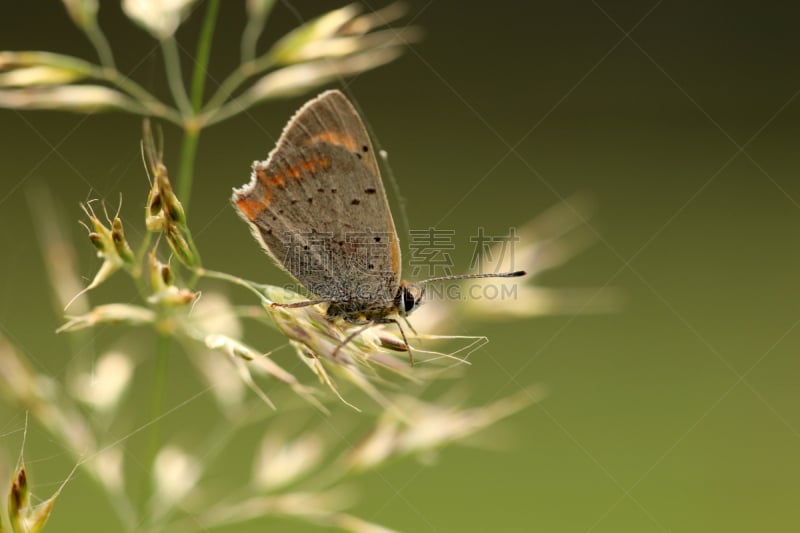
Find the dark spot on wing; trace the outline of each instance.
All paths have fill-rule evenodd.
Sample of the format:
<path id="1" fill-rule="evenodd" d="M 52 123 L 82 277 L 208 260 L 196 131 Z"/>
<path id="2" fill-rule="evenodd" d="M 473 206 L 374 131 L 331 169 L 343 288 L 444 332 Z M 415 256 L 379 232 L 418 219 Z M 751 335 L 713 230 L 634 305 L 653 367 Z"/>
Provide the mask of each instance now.
<path id="1" fill-rule="evenodd" d="M 332 188 L 331 191 L 331 193 L 336 193 L 337 191 L 337 189 L 336 188 Z"/>
<path id="2" fill-rule="evenodd" d="M 360 200 L 358 199 L 353 199 L 351 202 L 352 205 L 358 205 L 360 204 Z"/>
<path id="3" fill-rule="evenodd" d="M 363 152 L 368 152 L 369 150 L 368 146 L 364 145 L 362 147 Z"/>
<path id="4" fill-rule="evenodd" d="M 365 188 L 365 193 L 370 194 L 374 194 L 376 193 L 376 189 L 374 188 L 367 188 L 366 190 Z"/>
<path id="5" fill-rule="evenodd" d="M 375 242 L 381 242 L 381 237 L 377 236 L 375 237 L 374 238 Z"/>

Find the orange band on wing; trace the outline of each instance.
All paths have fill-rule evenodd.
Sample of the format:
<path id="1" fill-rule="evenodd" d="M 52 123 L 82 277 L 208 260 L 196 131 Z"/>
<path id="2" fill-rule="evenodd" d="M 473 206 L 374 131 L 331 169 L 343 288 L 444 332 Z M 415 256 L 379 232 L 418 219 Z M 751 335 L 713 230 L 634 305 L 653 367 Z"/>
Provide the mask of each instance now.
<path id="1" fill-rule="evenodd" d="M 316 142 L 324 142 L 344 147 L 352 151 L 358 149 L 357 144 L 351 136 L 344 133 L 328 130 L 313 136 L 309 141 L 308 144 L 312 144 Z"/>
<path id="2" fill-rule="evenodd" d="M 260 211 L 260 207 L 258 203 L 248 198 L 241 198 L 236 201 L 237 208 L 245 215 L 247 219 L 252 221 L 256 218 Z"/>
<path id="3" fill-rule="evenodd" d="M 261 201 L 245 196 L 241 197 L 236 200 L 236 207 L 245 215 L 248 220 L 253 221 L 269 206 L 272 196 L 272 192 L 268 189 L 266 189 Z"/>
<path id="4" fill-rule="evenodd" d="M 320 157 L 315 160 L 309 160 L 303 161 L 297 166 L 292 167 L 287 170 L 287 174 L 296 179 L 301 179 L 302 175 L 301 169 L 307 173 L 312 174 L 318 167 L 324 170 L 330 168 L 330 160 L 324 157 Z"/>
<path id="5" fill-rule="evenodd" d="M 297 165 L 291 167 L 285 168 L 283 175 L 279 173 L 269 177 L 264 167 L 255 166 L 256 179 L 262 184 L 264 191 L 263 198 L 259 201 L 252 198 L 253 197 L 244 196 L 236 200 L 236 205 L 240 210 L 249 220 L 253 220 L 270 205 L 271 200 L 273 193 L 273 187 L 285 188 L 287 176 L 297 180 L 302 179 L 303 173 L 312 174 L 316 169 L 326 170 L 331 167 L 330 159 L 322 156 L 313 159 L 302 161 Z"/>
<path id="6" fill-rule="evenodd" d="M 263 168 L 256 168 L 256 172 L 257 178 L 265 187 L 273 186 L 277 186 L 281 187 L 285 185 L 285 177 L 281 174 L 277 174 L 273 176 L 269 176 Z"/>

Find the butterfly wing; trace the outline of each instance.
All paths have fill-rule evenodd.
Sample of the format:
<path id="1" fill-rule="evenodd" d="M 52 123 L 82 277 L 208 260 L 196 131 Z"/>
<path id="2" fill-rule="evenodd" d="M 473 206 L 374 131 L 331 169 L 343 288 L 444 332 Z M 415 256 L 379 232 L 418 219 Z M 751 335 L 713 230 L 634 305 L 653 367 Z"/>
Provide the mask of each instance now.
<path id="1" fill-rule="evenodd" d="M 332 90 L 323 93 L 303 106 L 287 124 L 277 144 L 266 161 L 254 163 L 250 183 L 234 191 L 232 199 L 235 208 L 250 225 L 256 238 L 270 255 L 317 298 L 335 301 L 354 301 L 373 302 L 391 300 L 399 287 L 400 255 L 398 239 L 372 146 L 363 123 L 352 105 L 340 91 Z"/>

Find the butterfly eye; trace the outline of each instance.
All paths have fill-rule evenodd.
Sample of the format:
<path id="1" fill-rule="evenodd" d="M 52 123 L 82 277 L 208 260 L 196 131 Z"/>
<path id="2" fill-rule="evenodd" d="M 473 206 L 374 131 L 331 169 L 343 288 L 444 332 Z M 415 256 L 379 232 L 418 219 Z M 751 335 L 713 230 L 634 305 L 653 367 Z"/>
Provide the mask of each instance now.
<path id="1" fill-rule="evenodd" d="M 415 297 L 410 290 L 405 290 L 403 295 L 404 307 L 406 313 L 410 313 L 414 308 L 417 302 Z"/>
<path id="2" fill-rule="evenodd" d="M 405 313 L 408 314 L 419 306 L 424 292 L 424 288 L 414 285 L 409 285 L 402 288 L 402 302 Z"/>

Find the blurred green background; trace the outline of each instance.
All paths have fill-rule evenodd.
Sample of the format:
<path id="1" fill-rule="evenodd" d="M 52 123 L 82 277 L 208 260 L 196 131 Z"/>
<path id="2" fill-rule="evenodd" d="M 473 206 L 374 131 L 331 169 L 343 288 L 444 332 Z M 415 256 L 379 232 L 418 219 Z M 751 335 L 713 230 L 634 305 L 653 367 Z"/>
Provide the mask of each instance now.
<path id="1" fill-rule="evenodd" d="M 800 249 L 795 239 L 800 219 L 800 61 L 797 25 L 800 8 L 790 3 L 708 2 L 455 2 L 412 0 L 407 18 L 426 30 L 426 37 L 394 64 L 357 77 L 348 86 L 391 162 L 414 228 L 454 229 L 461 244 L 452 256 L 466 270 L 471 253 L 467 238 L 479 224 L 498 232 L 523 223 L 575 192 L 589 192 L 599 209 L 589 223 L 602 239 L 575 260 L 539 280 L 550 287 L 617 287 L 625 296 L 620 311 L 609 315 L 559 316 L 470 325 L 470 332 L 491 337 L 462 380 L 478 404 L 538 382 L 548 385 L 550 396 L 482 437 L 501 449 L 450 448 L 432 468 L 405 461 L 357 481 L 364 495 L 355 514 L 406 531 L 786 531 L 800 524 L 800 416 L 798 388 L 800 321 Z M 78 202 L 98 196 L 114 207 L 122 193 L 124 219 L 137 220 L 148 189 L 139 158 L 140 118 L 118 114 L 91 115 L 0 111 L 0 329 L 26 350 L 38 370 L 62 377 L 69 362 L 64 339 L 52 333 L 62 320 L 54 310 L 30 218 L 52 216 L 36 206 L 37 184 L 50 187 L 66 220 L 79 220 Z M 228 205 L 230 189 L 247 181 L 251 160 L 264 158 L 301 98 L 269 104 L 206 132 L 201 140 L 190 219 L 207 266 L 263 281 L 282 279 Z M 66 16 L 59 1 L 9 2 L 0 18 L 0 50 L 44 49 L 94 58 L 92 50 Z M 107 2 L 99 15 L 123 70 L 162 95 L 167 95 L 159 54 L 145 34 L 126 21 L 115 3 Z M 115 524 L 90 482 L 78 477 L 59 500 L 51 525 L 53 531 L 78 531 L 86 509 L 96 505 L 98 523 Z M 43 497 L 57 486 L 72 465 L 56 445 L 34 426 L 25 455 Z M 211 61 L 211 78 L 220 80 L 236 61 L 244 13 L 241 2 L 224 2 Z M 79 244 L 81 272 L 89 279 L 99 265 L 78 223 L 67 228 Z M 279 3 L 267 27 L 265 44 L 296 24 L 295 14 Z M 176 358 L 171 369 L 176 403 L 195 392 Z M 0 434 L 21 426 L 22 413 L 2 404 Z M 296 10 L 306 20 L 335 4 L 297 1 Z M 199 10 L 179 35 L 192 50 L 201 19 Z M 179 136 L 167 126 L 167 163 L 175 164 Z M 18 434 L 2 438 L 7 460 L 18 453 Z M 179 419 L 182 426 L 203 423 L 200 407 Z M 286 521 L 277 530 L 310 531 L 309 527 Z M 96 342 L 111 342 L 114 333 L 106 328 Z M 261 532 L 264 523 L 230 529 Z"/>

